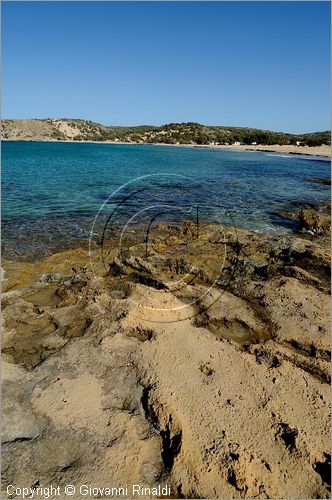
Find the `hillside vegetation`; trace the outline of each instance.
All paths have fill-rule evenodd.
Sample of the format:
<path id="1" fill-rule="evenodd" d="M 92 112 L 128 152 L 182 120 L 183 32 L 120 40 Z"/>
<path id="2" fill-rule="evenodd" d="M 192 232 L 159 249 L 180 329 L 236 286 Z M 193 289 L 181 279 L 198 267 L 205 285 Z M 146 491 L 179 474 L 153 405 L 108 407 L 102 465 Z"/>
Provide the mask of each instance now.
<path id="1" fill-rule="evenodd" d="M 196 144 L 200 145 L 219 144 L 229 144 L 240 143 L 249 145 L 254 143 L 268 145 L 276 144 L 289 145 L 300 143 L 307 146 L 319 146 L 323 144 L 329 145 L 331 141 L 330 131 L 317 132 L 298 135 L 244 127 L 208 126 L 193 122 L 183 123 L 172 123 L 159 126 L 149 126 L 149 125 L 130 127 L 106 126 L 88 120 L 74 119 L 32 119 L 28 120 L 2 120 L 2 139 L 9 140 L 59 140 L 64 141 L 68 140 L 81 141 L 103 141 L 176 144 Z"/>

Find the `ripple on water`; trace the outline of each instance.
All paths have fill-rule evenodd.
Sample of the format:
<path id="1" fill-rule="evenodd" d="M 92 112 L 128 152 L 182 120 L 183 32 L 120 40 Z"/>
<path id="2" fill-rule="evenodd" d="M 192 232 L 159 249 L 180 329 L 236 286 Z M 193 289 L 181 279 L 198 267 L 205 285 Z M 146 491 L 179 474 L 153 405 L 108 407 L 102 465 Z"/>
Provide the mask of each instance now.
<path id="1" fill-rule="evenodd" d="M 169 148 L 154 146 L 116 148 L 110 144 L 107 148 L 94 144 L 4 142 L 2 150 L 2 169 L 3 191 L 2 203 L 4 256 L 42 255 L 65 249 L 88 239 L 94 219 L 100 208 L 115 190 L 132 180 L 148 174 L 159 174 L 127 185 L 107 202 L 102 213 L 101 224 L 105 223 L 111 212 L 116 209 L 116 216 L 111 220 L 120 226 L 133 216 L 136 224 L 144 223 L 153 216 L 153 212 L 146 212 L 146 217 L 137 217 L 137 212 L 151 205 L 167 205 L 169 220 L 182 221 L 186 210 L 198 206 L 200 221 L 220 222 L 245 228 L 277 234 L 286 234 L 293 229 L 293 225 L 272 214 L 288 209 L 293 200 L 309 203 L 329 201 L 331 187 L 305 182 L 304 178 L 329 176 L 330 159 L 289 156 L 282 156 L 220 150 L 207 150 L 196 148 Z M 195 213 L 187 211 L 189 218 L 193 218 Z"/>

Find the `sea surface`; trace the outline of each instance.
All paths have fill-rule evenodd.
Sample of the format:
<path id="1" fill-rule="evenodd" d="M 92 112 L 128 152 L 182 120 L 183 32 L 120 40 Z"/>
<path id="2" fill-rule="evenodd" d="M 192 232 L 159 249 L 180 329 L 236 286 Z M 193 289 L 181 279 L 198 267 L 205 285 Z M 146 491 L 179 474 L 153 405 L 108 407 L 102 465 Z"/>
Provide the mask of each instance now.
<path id="1" fill-rule="evenodd" d="M 203 148 L 145 145 L 124 145 L 84 143 L 26 142 L 9 142 L 2 143 L 2 243 L 5 257 L 22 257 L 37 258 L 93 237 L 97 242 L 111 225 L 114 231 L 107 233 L 108 237 L 163 222 L 175 223 L 185 220 L 208 221 L 277 234 L 287 234 L 295 228 L 276 214 L 282 210 L 293 210 L 296 205 L 326 202 L 330 199 L 330 186 L 305 181 L 311 177 L 330 178 L 330 160 L 326 158 Z"/>

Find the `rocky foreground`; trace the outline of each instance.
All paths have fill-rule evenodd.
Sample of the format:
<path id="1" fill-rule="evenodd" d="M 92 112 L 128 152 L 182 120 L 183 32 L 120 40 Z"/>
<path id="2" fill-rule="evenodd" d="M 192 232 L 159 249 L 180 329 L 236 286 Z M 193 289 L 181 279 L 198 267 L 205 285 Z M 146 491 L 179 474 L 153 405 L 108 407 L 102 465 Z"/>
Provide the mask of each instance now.
<path id="1" fill-rule="evenodd" d="M 135 484 L 148 486 L 171 485 L 171 497 L 208 498 L 329 498 L 330 452 L 330 355 L 329 308 L 330 258 L 326 241 L 315 235 L 282 238 L 209 225 L 199 228 L 189 223 L 180 227 L 160 226 L 154 230 L 147 244 L 128 238 L 120 252 L 115 245 L 91 252 L 81 249 L 56 254 L 38 263 L 5 262 L 3 305 L 4 324 L 2 373 L 3 377 L 3 498 L 8 484 L 23 487 L 72 484 L 78 488 L 74 498 L 82 497 L 78 490 L 81 485 L 120 487 Z"/>

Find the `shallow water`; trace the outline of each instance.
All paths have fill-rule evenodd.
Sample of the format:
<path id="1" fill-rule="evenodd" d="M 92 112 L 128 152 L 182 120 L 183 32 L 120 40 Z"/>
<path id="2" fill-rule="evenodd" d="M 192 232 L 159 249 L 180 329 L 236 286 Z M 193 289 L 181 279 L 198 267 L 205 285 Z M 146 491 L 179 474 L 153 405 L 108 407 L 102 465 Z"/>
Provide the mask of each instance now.
<path id="1" fill-rule="evenodd" d="M 2 223 L 4 252 L 6 256 L 41 255 L 73 245 L 79 240 L 88 240 L 91 233 L 94 240 L 120 237 L 123 227 L 127 233 L 138 227 L 153 225 L 162 222 L 176 222 L 188 219 L 210 221 L 279 234 L 287 233 L 291 228 L 273 212 L 290 209 L 294 202 L 315 203 L 330 200 L 330 187 L 305 181 L 309 177 L 330 177 L 330 159 L 255 152 L 219 150 L 183 147 L 119 145 L 85 143 L 4 142 L 2 146 Z"/>

